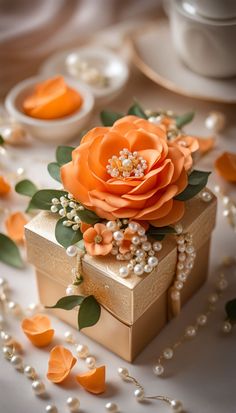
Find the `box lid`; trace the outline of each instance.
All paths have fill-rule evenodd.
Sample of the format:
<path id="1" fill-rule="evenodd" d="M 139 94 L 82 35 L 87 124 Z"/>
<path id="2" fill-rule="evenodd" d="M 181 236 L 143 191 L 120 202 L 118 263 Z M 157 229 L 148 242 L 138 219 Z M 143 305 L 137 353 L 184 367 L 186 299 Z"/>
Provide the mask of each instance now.
<path id="1" fill-rule="evenodd" d="M 82 264 L 84 280 L 80 287 L 80 293 L 87 295 L 93 294 L 102 305 L 124 323 L 131 325 L 144 313 L 149 306 L 169 288 L 172 283 L 175 272 L 177 256 L 176 240 L 174 236 L 166 236 L 163 242 L 163 248 L 158 254 L 159 264 L 151 273 L 140 277 L 133 274 L 127 278 L 120 278 L 118 270 L 121 264 L 114 256 L 98 257 L 92 257 L 87 254 L 84 256 Z M 77 259 L 68 257 L 64 248 L 57 243 L 54 233 L 57 218 L 49 212 L 41 212 L 25 226 L 28 259 L 33 265 L 47 273 L 50 278 L 55 279 L 66 287 L 71 281 L 71 271 L 77 264 Z M 193 236 L 193 242 L 197 250 L 205 243 L 210 236 L 215 224 L 216 208 L 216 200 L 215 195 L 208 204 L 197 196 L 186 203 L 186 213 L 181 222 L 185 232 L 190 232 Z"/>

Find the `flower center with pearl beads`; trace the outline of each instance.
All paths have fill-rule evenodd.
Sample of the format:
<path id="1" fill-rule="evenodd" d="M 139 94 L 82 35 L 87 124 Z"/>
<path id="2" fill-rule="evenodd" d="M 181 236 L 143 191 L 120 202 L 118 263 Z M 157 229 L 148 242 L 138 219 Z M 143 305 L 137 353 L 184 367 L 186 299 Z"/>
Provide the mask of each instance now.
<path id="1" fill-rule="evenodd" d="M 137 151 L 131 152 L 126 148 L 120 151 L 120 157 L 114 155 L 108 161 L 108 165 L 106 166 L 107 172 L 111 177 L 116 178 L 129 178 L 131 177 L 140 178 L 144 176 L 144 173 L 147 168 L 147 161 L 143 157 L 139 155 Z"/>

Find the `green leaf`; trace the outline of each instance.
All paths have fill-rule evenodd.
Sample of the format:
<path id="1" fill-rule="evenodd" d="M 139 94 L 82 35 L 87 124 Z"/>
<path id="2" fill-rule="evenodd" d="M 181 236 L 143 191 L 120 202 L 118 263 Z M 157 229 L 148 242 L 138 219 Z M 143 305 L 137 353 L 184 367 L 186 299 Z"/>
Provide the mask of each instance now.
<path id="1" fill-rule="evenodd" d="M 147 232 L 147 234 L 152 236 L 157 235 L 175 234 L 176 232 L 177 231 L 173 228 L 175 227 L 168 226 L 160 227 L 156 227 L 150 226 Z"/>
<path id="2" fill-rule="evenodd" d="M 52 204 L 51 200 L 53 199 L 51 198 L 58 198 L 58 199 L 62 196 L 63 196 L 67 195 L 67 192 L 60 190 L 44 189 L 46 190 L 40 190 L 35 193 L 32 198 L 31 203 L 31 209 L 51 210 L 50 209 Z"/>
<path id="3" fill-rule="evenodd" d="M 65 164 L 66 164 L 72 160 L 72 153 L 75 148 L 74 147 L 66 146 L 59 146 L 56 151 L 56 159 L 57 163 L 61 166 Z"/>
<path id="4" fill-rule="evenodd" d="M 53 163 L 49 163 L 47 167 L 49 173 L 52 178 L 57 181 L 61 183 L 60 169 L 60 165 L 56 162 L 51 162 Z"/>
<path id="5" fill-rule="evenodd" d="M 84 296 L 74 295 L 69 295 L 71 296 L 66 296 L 59 299 L 55 305 L 51 306 L 47 306 L 44 308 L 57 308 L 67 310 L 72 310 L 74 307 L 79 306 L 80 306 L 84 299 Z"/>
<path id="6" fill-rule="evenodd" d="M 88 224 L 94 224 L 101 221 L 101 218 L 98 217 L 95 212 L 92 211 L 87 209 L 83 209 L 85 210 L 79 210 L 78 209 L 77 214 L 82 222 L 84 222 Z"/>
<path id="7" fill-rule="evenodd" d="M 100 114 L 101 121 L 104 126 L 112 126 L 114 123 L 116 121 L 124 116 L 124 115 L 120 113 L 107 111 L 103 110 Z"/>
<path id="8" fill-rule="evenodd" d="M 15 191 L 20 194 L 25 196 L 32 197 L 37 191 L 38 190 L 35 184 L 31 181 L 27 179 L 26 179 L 19 182 L 15 185 Z"/>
<path id="9" fill-rule="evenodd" d="M 194 171 L 189 175 L 188 180 L 189 184 L 188 185 L 183 192 L 177 195 L 174 199 L 177 200 L 182 201 L 186 201 L 192 198 L 196 195 L 207 185 L 208 177 L 210 173 L 211 172 L 198 171 Z"/>
<path id="10" fill-rule="evenodd" d="M 175 118 L 177 128 L 181 129 L 184 126 L 192 121 L 194 117 L 195 114 L 196 113 L 192 111 L 176 117 L 176 120 Z"/>
<path id="11" fill-rule="evenodd" d="M 20 252 L 17 246 L 10 238 L 5 235 L 1 233 L 0 234 L 0 261 L 4 262 L 4 263 L 17 268 L 22 268 L 24 265 L 23 261 L 21 257 Z"/>
<path id="12" fill-rule="evenodd" d="M 101 312 L 101 308 L 94 296 L 90 295 L 84 299 L 79 309 L 78 316 L 78 326 L 79 330 L 84 329 L 82 328 L 90 327 L 96 324 L 98 321 L 100 317 Z"/>
<path id="13" fill-rule="evenodd" d="M 2 136 L 1 134 L 0 137 L 0 145 L 4 145 L 5 141 L 3 137 Z"/>
<path id="14" fill-rule="evenodd" d="M 57 221 L 57 222 L 55 230 L 55 235 L 57 242 L 65 248 L 76 243 L 82 239 L 83 235 L 79 229 L 76 231 L 73 230 L 72 227 L 67 227 L 63 225 L 64 220 L 68 219 L 66 218 L 62 218 Z"/>
<path id="15" fill-rule="evenodd" d="M 236 323 L 236 298 L 232 300 L 227 302 L 225 306 L 225 311 L 226 309 L 227 316 L 230 321 L 235 321 Z"/>
<path id="16" fill-rule="evenodd" d="M 189 176 L 188 177 L 188 183 L 191 185 L 197 185 L 204 184 L 204 186 L 206 186 L 208 179 L 208 178 L 211 173 L 212 172 L 201 171 L 197 170 L 193 170 Z"/>
<path id="17" fill-rule="evenodd" d="M 128 115 L 132 115 L 137 116 L 141 118 L 148 119 L 148 118 L 144 111 L 138 102 L 136 102 L 129 108 L 128 113 Z"/>

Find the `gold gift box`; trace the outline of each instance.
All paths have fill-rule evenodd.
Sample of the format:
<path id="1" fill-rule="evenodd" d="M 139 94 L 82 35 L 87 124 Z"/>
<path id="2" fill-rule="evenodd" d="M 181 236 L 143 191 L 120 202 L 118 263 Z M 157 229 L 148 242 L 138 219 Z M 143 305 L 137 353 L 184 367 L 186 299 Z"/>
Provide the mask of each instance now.
<path id="1" fill-rule="evenodd" d="M 163 242 L 163 248 L 158 254 L 159 263 L 157 268 L 147 275 L 140 277 L 133 275 L 125 279 L 118 276 L 118 269 L 121 264 L 112 256 L 97 258 L 85 255 L 82 262 L 84 280 L 80 287 L 80 293 L 87 295 L 93 294 L 102 306 L 101 318 L 95 326 L 83 330 L 84 333 L 128 361 L 132 361 L 147 344 L 161 329 L 168 322 L 168 291 L 173 281 L 176 266 L 177 256 L 176 239 L 172 236 L 167 236 Z M 40 300 L 43 305 L 53 305 L 60 298 L 65 295 L 65 289 L 72 279 L 71 271 L 77 264 L 76 258 L 67 257 L 65 250 L 55 240 L 54 231 L 57 218 L 53 214 L 46 212 L 40 212 L 26 227 L 26 236 L 28 260 L 35 266 Z M 193 234 L 193 241 L 197 254 L 195 265 L 181 292 L 181 301 L 183 305 L 202 284 L 207 276 L 209 252 L 211 233 L 215 225 L 216 207 L 216 200 L 214 195 L 209 203 L 205 203 L 200 197 L 196 197 L 186 203 L 186 212 L 182 222 L 185 231 Z M 75 311 L 53 310 L 60 318 L 74 326 L 78 323 Z"/>

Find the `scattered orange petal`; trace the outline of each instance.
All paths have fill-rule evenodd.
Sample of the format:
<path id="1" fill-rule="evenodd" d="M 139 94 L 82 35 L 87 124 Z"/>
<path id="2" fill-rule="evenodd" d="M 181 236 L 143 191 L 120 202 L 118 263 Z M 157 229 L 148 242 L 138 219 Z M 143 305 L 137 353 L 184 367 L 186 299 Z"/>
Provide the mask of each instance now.
<path id="1" fill-rule="evenodd" d="M 29 339 L 32 343 L 34 345 L 38 347 L 42 347 L 46 346 L 51 343 L 52 340 L 54 335 L 54 329 L 51 328 L 51 324 L 50 320 L 47 316 L 39 314 L 37 314 L 31 318 L 27 318 L 23 319 L 21 326 L 25 334 Z"/>
<path id="2" fill-rule="evenodd" d="M 77 360 L 68 349 L 67 349 L 62 346 L 56 346 L 51 350 L 50 355 L 50 357 L 48 365 L 48 369 L 47 378 L 54 383 L 60 383 L 66 379 L 66 378 L 77 361 Z"/>
<path id="3" fill-rule="evenodd" d="M 236 153 L 225 152 L 222 154 L 216 159 L 215 164 L 216 171 L 226 180 L 230 182 L 236 183 Z"/>
<path id="4" fill-rule="evenodd" d="M 97 368 L 93 369 L 88 372 L 76 376 L 76 379 L 81 386 L 86 390 L 91 393 L 95 394 L 99 394 L 104 393 L 106 388 L 105 377 L 106 371 L 105 366 L 102 366 Z"/>
<path id="5" fill-rule="evenodd" d="M 23 213 L 21 212 L 15 212 L 13 213 L 8 215 L 7 219 L 5 220 L 5 224 L 8 236 L 16 242 L 22 242 L 24 239 L 24 227 L 27 223 L 28 222 Z"/>
<path id="6" fill-rule="evenodd" d="M 4 196 L 6 195 L 10 192 L 11 188 L 10 184 L 7 181 L 3 176 L 0 176 L 0 196 Z"/>
<path id="7" fill-rule="evenodd" d="M 213 137 L 205 138 L 197 137 L 198 142 L 199 146 L 199 150 L 201 155 L 203 155 L 212 150 L 215 145 L 215 138 Z"/>

